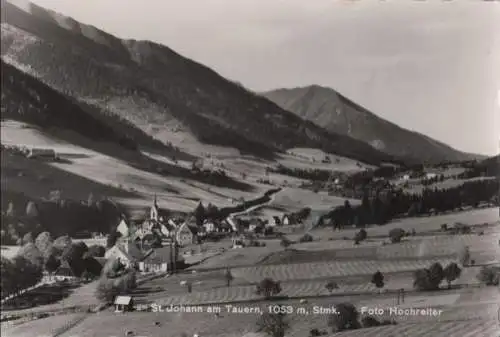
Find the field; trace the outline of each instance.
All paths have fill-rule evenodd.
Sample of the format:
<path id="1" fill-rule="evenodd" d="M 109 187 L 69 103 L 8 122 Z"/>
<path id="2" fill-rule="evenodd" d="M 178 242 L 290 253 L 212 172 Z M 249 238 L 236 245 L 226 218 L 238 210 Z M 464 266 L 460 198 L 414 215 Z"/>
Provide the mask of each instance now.
<path id="1" fill-rule="evenodd" d="M 298 186 L 302 180 L 276 174 L 265 175 L 265 167 L 276 165 L 279 161 L 268 161 L 241 154 L 233 149 L 216 147 L 199 144 L 195 147 L 189 137 L 178 139 L 181 150 L 185 147 L 190 149 L 192 155 L 202 159 L 204 168 L 219 168 L 218 164 L 223 163 L 228 176 L 247 184 L 250 189 L 215 186 L 192 179 L 180 176 L 176 172 L 176 168 L 185 170 L 191 167 L 191 162 L 180 160 L 174 163 L 170 158 L 144 150 L 143 164 L 134 157 L 113 149 L 102 152 L 68 143 L 50 136 L 40 130 L 29 125 L 12 121 L 1 121 L 2 144 L 32 147 L 52 148 L 67 163 L 43 163 L 35 161 L 29 161 L 17 156 L 3 156 L 2 165 L 2 191 L 14 199 L 28 191 L 27 197 L 37 199 L 47 196 L 51 190 L 60 190 L 63 196 L 75 199 L 86 200 L 91 191 L 96 197 L 103 196 L 111 197 L 131 210 L 141 210 L 150 205 L 153 193 L 158 196 L 160 207 L 183 211 L 191 211 L 200 200 L 206 203 L 211 202 L 220 207 L 235 205 L 233 201 L 241 199 L 248 200 L 260 196 L 273 186 L 261 184 L 256 180 L 269 179 L 276 185 L 287 184 L 291 186 Z M 283 194 L 285 207 L 300 208 L 303 198 L 314 198 L 320 207 L 330 207 L 342 202 L 337 197 L 320 197 L 311 192 L 292 190 L 289 193 L 290 200 L 287 204 L 287 194 Z M 171 173 L 166 175 L 160 174 L 149 169 L 147 158 L 169 165 L 172 169 Z M 289 164 L 304 162 L 301 157 L 285 156 Z M 91 147 L 97 149 L 106 147 L 99 143 L 90 143 Z M 336 164 L 330 164 L 329 168 L 334 169 Z M 316 164 L 310 163 L 311 168 Z M 243 172 L 247 177 L 242 177 Z"/>
<path id="2" fill-rule="evenodd" d="M 412 305 L 416 308 L 433 307 L 443 312 L 438 316 L 389 315 L 388 307 L 396 306 L 394 296 L 378 295 L 378 299 L 373 296 L 346 296 L 333 299 L 311 299 L 307 304 L 302 304 L 297 301 L 287 301 L 286 304 L 292 306 L 296 312 L 287 319 L 290 325 L 288 336 L 306 336 L 311 328 L 327 331 L 327 314 L 315 313 L 313 306 L 328 309 L 332 304 L 346 301 L 354 303 L 359 307 L 383 308 L 385 312 L 378 318 L 389 317 L 400 322 L 395 325 L 344 332 L 335 336 L 429 336 L 474 336 L 497 337 L 498 325 L 496 318 L 497 312 L 495 300 L 500 300 L 497 294 L 486 288 L 474 292 L 476 297 L 489 298 L 489 301 L 473 304 L 469 301 L 472 291 L 466 291 L 451 295 L 442 295 L 408 296 L 404 304 L 397 307 L 404 308 Z M 205 307 L 202 312 L 192 313 L 179 313 L 157 312 L 124 314 L 108 312 L 88 316 L 76 326 L 61 335 L 65 337 L 76 336 L 123 336 L 128 331 L 132 331 L 137 336 L 179 336 L 183 333 L 190 335 L 197 333 L 201 336 L 223 336 L 240 337 L 255 331 L 255 323 L 259 315 L 254 313 L 242 314 L 229 313 L 225 306 L 218 306 L 222 313 L 217 317 L 212 313 L 208 313 Z M 23 336 L 23 332 L 29 333 L 31 328 L 41 327 L 39 336 L 47 335 L 59 326 L 63 326 L 74 320 L 74 316 L 70 315 L 44 319 L 30 323 L 26 323 L 15 328 L 7 328 L 2 331 L 9 336 Z M 262 311 L 267 310 L 267 304 L 249 304 L 247 308 L 258 308 Z M 305 309 L 299 313 L 298 308 Z"/>
<path id="3" fill-rule="evenodd" d="M 331 196 L 326 193 L 312 193 L 311 191 L 298 188 L 285 188 L 276 194 L 272 202 L 267 206 L 280 209 L 293 210 L 299 210 L 305 207 L 310 207 L 318 211 L 323 211 L 325 212 L 337 206 L 343 205 L 346 199 L 341 197 Z M 356 205 L 360 203 L 359 200 L 351 199 L 349 200 L 352 205 Z M 307 205 L 305 202 L 307 199 Z"/>

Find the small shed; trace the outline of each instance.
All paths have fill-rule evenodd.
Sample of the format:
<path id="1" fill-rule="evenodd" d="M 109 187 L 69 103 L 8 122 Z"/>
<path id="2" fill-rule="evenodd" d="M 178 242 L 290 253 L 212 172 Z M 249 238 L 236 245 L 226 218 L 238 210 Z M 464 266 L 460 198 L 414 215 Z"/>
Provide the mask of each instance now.
<path id="1" fill-rule="evenodd" d="M 115 305 L 115 312 L 120 312 L 131 311 L 133 302 L 131 296 L 117 296 L 114 303 Z"/>

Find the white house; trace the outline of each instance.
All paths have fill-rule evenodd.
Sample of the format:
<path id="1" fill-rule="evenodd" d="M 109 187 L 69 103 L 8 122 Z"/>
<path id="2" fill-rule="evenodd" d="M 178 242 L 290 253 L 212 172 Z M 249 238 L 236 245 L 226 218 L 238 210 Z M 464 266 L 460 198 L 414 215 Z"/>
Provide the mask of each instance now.
<path id="1" fill-rule="evenodd" d="M 188 222 L 186 222 L 181 225 L 177 231 L 176 236 L 176 241 L 182 246 L 184 246 L 195 243 L 195 234 L 193 230 L 188 224 Z"/>
<path id="2" fill-rule="evenodd" d="M 128 239 L 123 241 L 119 239 L 113 247 L 106 251 L 105 256 L 106 260 L 113 259 L 119 259 L 121 263 L 128 267 L 137 262 L 141 261 L 144 256 L 143 254 L 134 242 L 130 242 Z"/>
<path id="3" fill-rule="evenodd" d="M 211 233 L 216 231 L 217 229 L 214 222 L 212 221 L 205 221 L 203 225 L 204 229 L 206 233 Z"/>
<path id="4" fill-rule="evenodd" d="M 117 227 L 116 231 L 120 233 L 122 237 L 127 237 L 130 235 L 129 228 L 128 224 L 126 222 L 123 218 Z"/>
<path id="5" fill-rule="evenodd" d="M 138 265 L 141 272 L 166 272 L 174 267 L 175 263 L 177 267 L 184 263 L 184 259 L 181 254 L 179 254 L 178 248 L 174 245 L 170 245 L 159 248 L 155 248 L 148 252 L 144 258 Z"/>
<path id="6" fill-rule="evenodd" d="M 425 178 L 428 179 L 433 179 L 437 177 L 437 174 L 432 172 L 428 172 L 427 174 L 426 172 Z"/>
<path id="7" fill-rule="evenodd" d="M 54 273 L 52 278 L 58 281 L 63 280 L 69 280 L 76 279 L 76 277 L 73 272 L 69 264 L 66 260 L 63 260 L 60 265 Z"/>

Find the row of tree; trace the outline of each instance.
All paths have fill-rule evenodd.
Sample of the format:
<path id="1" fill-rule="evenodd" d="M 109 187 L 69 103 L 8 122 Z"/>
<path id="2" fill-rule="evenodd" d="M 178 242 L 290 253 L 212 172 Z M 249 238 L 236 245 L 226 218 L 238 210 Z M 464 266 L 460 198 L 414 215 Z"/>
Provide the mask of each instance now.
<path id="1" fill-rule="evenodd" d="M 70 270 L 70 276 L 80 277 L 89 280 L 94 278 L 100 275 L 102 267 L 100 263 L 96 260 L 96 257 L 103 257 L 105 253 L 105 247 L 95 245 L 88 247 L 84 242 L 73 243 L 69 236 L 61 236 L 54 240 L 49 232 L 42 232 L 34 239 L 28 232 L 23 239 L 23 245 L 12 260 L 2 259 L 2 267 L 5 268 L 6 272 L 2 268 L 2 290 L 8 293 L 14 293 L 37 283 L 41 280 L 44 270 L 49 276 L 57 271 L 60 266 L 64 264 L 68 266 Z"/>
<path id="2" fill-rule="evenodd" d="M 92 194 L 89 196 L 88 200 L 79 202 L 61 198 L 59 191 L 53 191 L 47 200 L 37 202 L 29 201 L 24 209 L 19 210 L 13 202 L 8 203 L 7 208 L 2 214 L 2 223 L 5 224 L 0 233 L 3 245 L 21 245 L 23 236 L 31 232 L 33 236 L 48 230 L 53 236 L 67 235 L 74 236 L 80 232 L 98 232 L 109 233 L 116 225 L 122 215 L 122 213 L 116 204 L 109 200 L 104 198 L 96 201 Z"/>
<path id="3" fill-rule="evenodd" d="M 424 189 L 421 194 L 410 193 L 394 189 L 376 192 L 371 198 L 367 190 L 363 193 L 361 206 L 351 206 L 350 202 L 346 200 L 344 204 L 335 208 L 321 219 L 321 224 L 326 224 L 328 220 L 335 227 L 341 227 L 353 225 L 362 226 L 369 224 L 376 224 L 381 225 L 396 217 L 407 216 L 416 216 L 456 210 L 469 206 L 478 207 L 481 202 L 493 202 L 498 204 L 499 179 L 487 179 L 467 182 L 459 186 L 446 189 Z"/>

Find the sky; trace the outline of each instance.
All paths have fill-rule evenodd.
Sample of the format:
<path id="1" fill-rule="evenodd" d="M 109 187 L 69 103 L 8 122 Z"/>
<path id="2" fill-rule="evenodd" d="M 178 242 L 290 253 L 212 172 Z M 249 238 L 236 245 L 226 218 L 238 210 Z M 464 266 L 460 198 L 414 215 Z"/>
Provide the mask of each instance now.
<path id="1" fill-rule="evenodd" d="M 333 88 L 378 115 L 403 127 L 423 133 L 463 151 L 492 155 L 500 153 L 500 3 L 477 0 L 428 0 L 424 2 L 412 0 L 192 0 L 33 0 L 36 4 L 49 8 L 87 24 L 93 25 L 118 37 L 153 41 L 168 46 L 184 56 L 207 65 L 229 79 L 239 82 L 251 90 L 262 91 L 284 87 L 288 88 L 316 84 Z"/>

